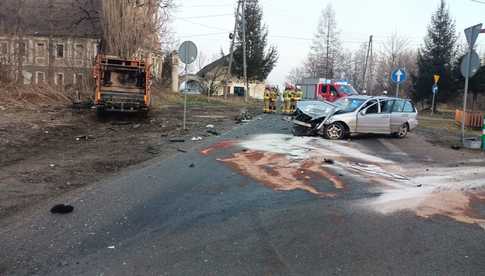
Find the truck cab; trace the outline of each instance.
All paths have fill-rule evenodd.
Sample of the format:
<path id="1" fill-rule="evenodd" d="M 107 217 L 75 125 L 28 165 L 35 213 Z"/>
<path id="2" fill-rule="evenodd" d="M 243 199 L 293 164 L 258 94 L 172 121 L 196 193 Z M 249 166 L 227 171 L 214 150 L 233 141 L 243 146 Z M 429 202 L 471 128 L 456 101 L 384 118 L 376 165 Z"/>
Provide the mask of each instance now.
<path id="1" fill-rule="evenodd" d="M 359 93 L 349 84 L 345 82 L 337 82 L 328 81 L 322 82 L 316 85 L 316 98 L 319 100 L 323 100 L 333 102 L 341 98 L 349 96 L 358 95 Z"/>

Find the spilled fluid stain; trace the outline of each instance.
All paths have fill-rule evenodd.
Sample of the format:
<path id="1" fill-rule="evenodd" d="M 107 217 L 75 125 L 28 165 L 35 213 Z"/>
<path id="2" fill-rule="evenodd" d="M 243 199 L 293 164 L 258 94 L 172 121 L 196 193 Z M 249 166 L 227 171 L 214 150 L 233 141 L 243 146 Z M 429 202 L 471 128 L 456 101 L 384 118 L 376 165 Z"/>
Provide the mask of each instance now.
<path id="1" fill-rule="evenodd" d="M 302 190 L 320 197 L 337 197 L 337 192 L 325 192 L 321 191 L 313 184 L 321 178 L 328 180 L 336 191 L 344 189 L 344 183 L 335 175 L 329 170 L 321 165 L 320 163 L 308 160 L 297 161 L 288 159 L 284 154 L 277 154 L 268 152 L 254 151 L 250 150 L 236 153 L 231 157 L 218 160 L 225 163 L 242 174 L 251 178 L 271 189 L 278 191 L 285 191 Z"/>
<path id="2" fill-rule="evenodd" d="M 433 193 L 428 196 L 418 207 L 416 211 L 417 215 L 426 218 L 438 215 L 447 216 L 459 222 L 471 224 L 485 224 L 485 219 L 480 218 L 480 214 L 474 209 L 474 204 L 483 204 L 484 197 L 466 193 L 465 192 L 447 191 L 448 192 Z"/>
<path id="3" fill-rule="evenodd" d="M 485 228 L 485 168 L 463 167 L 454 171 L 449 168 L 435 168 L 425 174 L 416 172 L 422 170 L 421 163 L 405 168 L 399 164 L 359 150 L 354 144 L 336 143 L 318 139 L 278 135 L 257 135 L 248 140 L 238 142 L 233 140 L 223 141 L 200 152 L 207 156 L 220 149 L 226 149 L 236 145 L 246 149 L 227 158 L 218 159 L 240 173 L 276 191 L 302 190 L 320 197 L 335 198 L 342 191 L 349 188 L 339 177 L 343 173 L 350 179 L 354 178 L 358 183 L 367 183 L 373 189 L 379 189 L 379 196 L 368 197 L 356 204 L 360 207 L 369 209 L 387 215 L 392 215 L 401 211 L 412 211 L 416 216 L 428 219 L 433 217 L 444 216 L 461 223 L 477 224 Z M 330 166 L 324 164 L 322 157 L 334 159 L 335 163 Z M 329 184 L 319 184 L 324 182 Z"/>
<path id="4" fill-rule="evenodd" d="M 201 154 L 207 156 L 211 155 L 214 152 L 218 150 L 231 148 L 233 146 L 237 144 L 237 141 L 233 140 L 226 140 L 219 142 L 207 148 L 200 151 Z"/>

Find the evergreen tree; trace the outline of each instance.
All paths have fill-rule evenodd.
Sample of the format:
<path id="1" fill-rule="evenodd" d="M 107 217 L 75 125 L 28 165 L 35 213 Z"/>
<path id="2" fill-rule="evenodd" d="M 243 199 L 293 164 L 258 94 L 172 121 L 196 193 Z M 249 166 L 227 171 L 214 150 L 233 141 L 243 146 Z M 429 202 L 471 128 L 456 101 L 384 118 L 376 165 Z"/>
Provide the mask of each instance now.
<path id="1" fill-rule="evenodd" d="M 270 46 L 267 50 L 267 42 L 268 32 L 267 27 L 262 23 L 263 16 L 263 12 L 258 0 L 247 1 L 245 10 L 246 28 L 246 43 L 247 65 L 247 75 L 249 80 L 255 80 L 264 81 L 268 76 L 276 65 L 278 58 L 278 53 L 276 47 Z M 239 77 L 243 77 L 243 39 L 242 24 L 239 24 L 237 32 L 238 36 L 235 44 L 234 59 L 233 74 Z"/>
<path id="2" fill-rule="evenodd" d="M 433 75 L 437 74 L 441 76 L 439 84 L 439 93 L 436 98 L 437 102 L 443 102 L 448 100 L 453 96 L 453 85 L 454 81 L 452 72 L 457 50 L 456 44 L 457 40 L 454 21 L 451 17 L 448 9 L 444 0 L 442 0 L 437 10 L 432 16 L 427 35 L 424 41 L 424 46 L 418 52 L 417 62 L 418 66 L 417 74 L 412 76 L 414 89 L 413 97 L 415 101 L 426 101 L 430 102 L 432 97 L 431 88 L 434 83 L 433 79 Z"/>
<path id="3" fill-rule="evenodd" d="M 305 67 L 310 76 L 318 78 L 323 77 L 329 79 L 341 76 L 336 76 L 342 70 L 339 70 L 337 62 L 338 58 L 342 55 L 341 44 L 339 37 L 339 33 L 337 29 L 337 25 L 335 12 L 331 4 L 328 4 L 322 12 L 319 23 L 310 51 Z"/>

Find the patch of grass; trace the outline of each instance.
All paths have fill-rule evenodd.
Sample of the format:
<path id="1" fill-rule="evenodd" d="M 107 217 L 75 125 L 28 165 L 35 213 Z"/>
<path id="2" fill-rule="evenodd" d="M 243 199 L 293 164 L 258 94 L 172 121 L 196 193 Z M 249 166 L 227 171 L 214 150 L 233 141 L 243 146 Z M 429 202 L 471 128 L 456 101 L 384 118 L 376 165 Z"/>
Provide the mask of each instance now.
<path id="1" fill-rule="evenodd" d="M 420 115 L 418 119 L 419 121 L 419 125 L 417 131 L 419 133 L 426 137 L 426 140 L 434 144 L 439 144 L 443 145 L 448 146 L 461 143 L 461 126 L 456 123 L 454 119 L 442 118 L 435 116 L 432 117 L 424 115 Z M 466 129 L 465 134 L 466 137 L 478 137 L 481 135 L 481 131 L 472 129 Z"/>

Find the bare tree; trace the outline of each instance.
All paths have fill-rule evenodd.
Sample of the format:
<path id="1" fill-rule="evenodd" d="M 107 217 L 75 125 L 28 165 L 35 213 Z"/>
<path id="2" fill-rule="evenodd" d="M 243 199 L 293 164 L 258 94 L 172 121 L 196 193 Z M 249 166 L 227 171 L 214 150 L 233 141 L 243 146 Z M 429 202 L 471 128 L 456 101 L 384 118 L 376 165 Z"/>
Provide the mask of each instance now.
<path id="1" fill-rule="evenodd" d="M 407 71 L 409 75 L 414 73 L 417 69 L 416 62 L 416 52 L 409 47 L 409 41 L 405 38 L 399 36 L 398 34 L 394 33 L 385 41 L 381 48 L 377 62 L 375 79 L 376 83 L 376 89 L 379 91 L 394 91 L 395 84 L 391 82 L 391 74 L 394 69 L 399 68 L 403 68 Z M 403 84 L 402 88 L 405 94 L 411 90 L 411 82 L 407 82 Z"/>
<path id="2" fill-rule="evenodd" d="M 336 61 L 341 53 L 341 43 L 339 37 L 339 32 L 337 29 L 337 24 L 335 16 L 335 12 L 331 4 L 328 4 L 322 12 L 319 23 L 306 64 L 306 71 L 314 77 L 324 77 L 328 79 L 334 78 Z"/>
<path id="3" fill-rule="evenodd" d="M 169 10 L 173 5 L 173 0 L 146 0 L 142 1 L 126 0 L 104 0 L 102 3 L 102 25 L 104 42 L 103 46 L 103 50 L 107 53 L 129 58 L 135 55 L 140 51 L 147 50 L 152 52 L 160 48 L 161 37 L 162 31 L 165 31 L 168 26 Z"/>
<path id="4" fill-rule="evenodd" d="M 303 81 L 307 76 L 305 72 L 305 68 L 303 67 L 294 67 L 289 73 L 286 78 L 287 82 L 291 83 L 292 84 L 302 84 Z"/>

